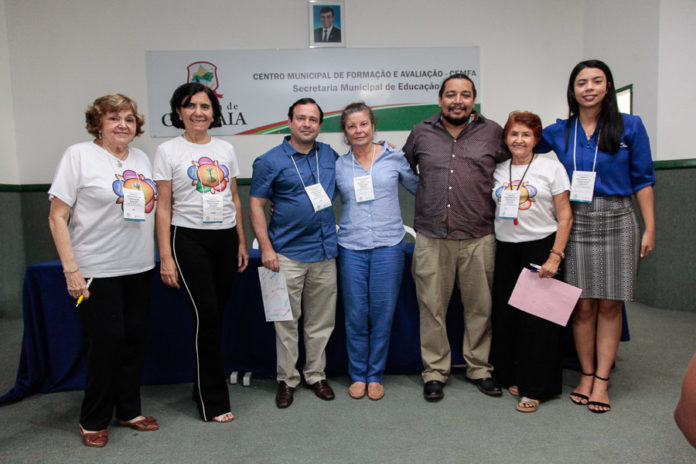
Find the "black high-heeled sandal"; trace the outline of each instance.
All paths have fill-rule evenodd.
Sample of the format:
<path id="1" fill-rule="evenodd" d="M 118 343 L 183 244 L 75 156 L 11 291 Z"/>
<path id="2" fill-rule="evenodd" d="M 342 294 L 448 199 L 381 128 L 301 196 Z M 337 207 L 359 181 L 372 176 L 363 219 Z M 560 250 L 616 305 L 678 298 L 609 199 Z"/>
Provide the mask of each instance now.
<path id="1" fill-rule="evenodd" d="M 573 391 L 569 396 L 571 400 L 574 404 L 582 406 L 585 406 L 590 403 L 583 403 L 583 401 L 589 401 L 589 397 L 586 395 Z M 596 377 L 595 372 L 589 373 L 587 373 L 581 372 L 581 375 L 586 376 L 592 376 Z"/>
<path id="2" fill-rule="evenodd" d="M 611 408 L 610 404 L 596 401 L 588 401 L 587 405 L 589 410 L 594 413 L 599 414 L 609 412 Z M 598 376 L 594 374 L 595 379 L 607 382 L 609 381 L 609 377 L 605 378 Z M 602 407 L 608 409 L 595 410 L 597 409 L 591 409 L 590 406 L 597 406 Z"/>

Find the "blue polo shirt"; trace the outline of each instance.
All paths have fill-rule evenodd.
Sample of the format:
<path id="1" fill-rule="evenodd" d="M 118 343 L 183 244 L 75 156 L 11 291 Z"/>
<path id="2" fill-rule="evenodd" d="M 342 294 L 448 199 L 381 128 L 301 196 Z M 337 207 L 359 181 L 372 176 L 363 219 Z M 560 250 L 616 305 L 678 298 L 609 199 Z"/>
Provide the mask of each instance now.
<path id="1" fill-rule="evenodd" d="M 336 229 L 333 206 L 315 213 L 299 175 L 307 186 L 320 182 L 329 198 L 333 198 L 335 189 L 335 165 L 338 154 L 327 144 L 316 142 L 314 148 L 307 154 L 298 153 L 289 141 L 288 135 L 281 145 L 277 146 L 260 156 L 254 161 L 250 196 L 271 200 L 274 210 L 269 227 L 269 236 L 275 251 L 294 260 L 304 262 L 314 262 L 337 257 L 337 242 Z M 317 159 L 320 170 L 317 174 Z"/>
<path id="2" fill-rule="evenodd" d="M 613 154 L 597 150 L 596 174 L 594 197 L 612 196 L 630 196 L 642 188 L 655 184 L 655 176 L 648 135 L 640 117 L 622 113 L 624 128 L 618 152 Z M 567 120 L 558 119 L 556 123 L 544 128 L 542 135 L 542 140 L 535 150 L 540 154 L 553 150 L 566 169 L 571 180 L 574 170 L 573 150 L 575 135 L 575 118 L 570 121 L 570 129 L 567 151 L 565 148 L 566 140 Z M 588 141 L 581 124 L 577 123 L 577 143 L 575 151 L 575 160 L 578 170 L 592 171 L 599 132 L 599 125 Z"/>

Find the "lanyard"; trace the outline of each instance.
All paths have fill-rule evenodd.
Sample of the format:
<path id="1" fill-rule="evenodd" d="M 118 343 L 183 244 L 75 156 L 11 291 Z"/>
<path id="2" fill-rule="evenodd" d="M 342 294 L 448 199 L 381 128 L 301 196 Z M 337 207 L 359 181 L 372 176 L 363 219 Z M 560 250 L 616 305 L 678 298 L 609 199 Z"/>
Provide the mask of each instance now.
<path id="1" fill-rule="evenodd" d="M 291 159 L 297 172 L 302 184 L 305 189 L 307 188 L 302 178 L 298 168 L 295 161 L 294 160 L 294 155 L 291 155 Z M 318 162 L 318 152 L 315 148 L 315 155 L 317 166 L 317 184 L 320 184 L 319 163 Z M 310 175 L 311 173 L 311 168 L 310 170 Z"/>
<path id="2" fill-rule="evenodd" d="M 376 145 L 373 144 L 373 150 L 370 168 L 367 172 L 367 176 L 371 176 L 371 171 L 373 167 L 376 149 Z M 352 166 L 353 174 L 353 178 L 355 178 L 355 164 L 357 160 L 354 155 L 351 149 L 352 160 L 353 158 Z"/>
<path id="3" fill-rule="evenodd" d="M 522 185 L 523 180 L 527 173 L 532 163 L 536 156 L 537 155 L 533 155 L 532 158 L 526 168 L 519 182 L 517 190 L 519 191 Z M 511 190 L 513 189 L 512 174 L 512 160 L 510 160 L 509 171 L 509 185 Z"/>
<path id="4" fill-rule="evenodd" d="M 578 118 L 576 118 L 575 125 L 575 129 L 573 151 L 574 171 L 577 171 L 576 160 L 576 154 L 577 132 Z M 597 158 L 598 149 L 599 141 L 600 134 L 598 133 L 597 141 L 595 151 L 593 164 L 592 171 L 594 173 L 595 169 Z"/>

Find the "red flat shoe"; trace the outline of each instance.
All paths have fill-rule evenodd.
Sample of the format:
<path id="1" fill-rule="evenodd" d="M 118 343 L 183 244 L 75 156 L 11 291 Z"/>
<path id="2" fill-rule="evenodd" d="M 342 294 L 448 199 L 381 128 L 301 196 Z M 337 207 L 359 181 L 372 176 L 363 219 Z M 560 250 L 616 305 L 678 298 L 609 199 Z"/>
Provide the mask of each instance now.
<path id="1" fill-rule="evenodd" d="M 118 421 L 119 425 L 132 428 L 140 432 L 155 431 L 159 429 L 159 426 L 156 419 L 151 416 L 145 416 L 139 420 L 133 421 Z"/>
<path id="2" fill-rule="evenodd" d="M 93 432 L 87 432 L 80 426 L 79 430 L 83 441 L 83 445 L 90 447 L 103 447 L 107 444 L 108 440 L 108 433 L 106 429 Z"/>

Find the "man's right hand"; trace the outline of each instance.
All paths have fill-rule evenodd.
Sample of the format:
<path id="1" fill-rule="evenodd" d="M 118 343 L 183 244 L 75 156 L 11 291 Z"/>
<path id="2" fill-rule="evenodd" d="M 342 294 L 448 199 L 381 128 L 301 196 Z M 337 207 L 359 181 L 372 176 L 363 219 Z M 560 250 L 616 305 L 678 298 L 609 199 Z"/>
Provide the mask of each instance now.
<path id="1" fill-rule="evenodd" d="M 262 250 L 262 258 L 261 256 L 263 266 L 275 272 L 279 272 L 279 261 L 276 252 L 271 248 L 267 248 L 269 249 Z"/>

